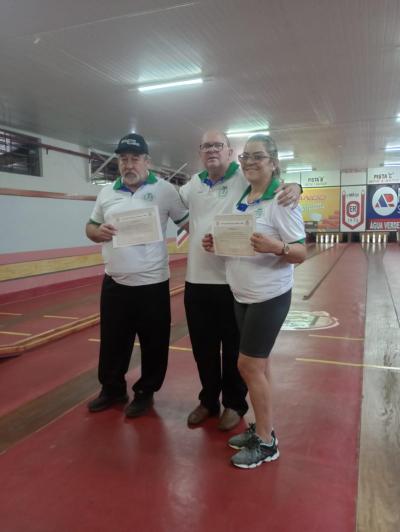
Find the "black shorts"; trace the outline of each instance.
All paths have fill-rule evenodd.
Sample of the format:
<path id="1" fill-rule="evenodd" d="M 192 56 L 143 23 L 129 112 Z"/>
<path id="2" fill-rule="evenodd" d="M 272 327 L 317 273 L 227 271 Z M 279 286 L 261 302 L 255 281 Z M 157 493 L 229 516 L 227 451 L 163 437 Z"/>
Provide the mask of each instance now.
<path id="1" fill-rule="evenodd" d="M 288 292 L 269 300 L 258 303 L 246 304 L 235 301 L 234 305 L 236 318 L 240 332 L 240 352 L 248 356 L 260 358 L 268 358 L 279 332 L 289 311 L 291 300 L 291 289 Z"/>

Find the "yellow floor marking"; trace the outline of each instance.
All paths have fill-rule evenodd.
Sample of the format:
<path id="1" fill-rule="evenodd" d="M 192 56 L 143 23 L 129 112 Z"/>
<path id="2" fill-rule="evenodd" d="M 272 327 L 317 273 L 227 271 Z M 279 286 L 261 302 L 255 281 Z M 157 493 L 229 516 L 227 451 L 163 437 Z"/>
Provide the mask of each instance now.
<path id="1" fill-rule="evenodd" d="M 365 368 L 379 369 L 383 369 L 396 371 L 400 371 L 400 367 L 395 367 L 379 365 L 368 364 L 356 363 L 343 362 L 328 360 L 317 359 L 301 358 L 296 358 L 296 361 L 316 363 L 334 365 L 345 366 Z"/>
<path id="2" fill-rule="evenodd" d="M 15 316 L 21 316 L 24 314 L 18 313 L 14 313 L 4 312 L 0 312 L 0 315 Z"/>
<path id="3" fill-rule="evenodd" d="M 173 346 L 170 345 L 169 348 L 172 350 L 188 351 L 192 351 L 192 349 L 190 348 L 181 347 Z M 89 338 L 88 341 L 93 342 L 100 342 L 100 339 L 94 338 Z M 134 345 L 139 347 L 140 345 L 140 344 L 135 342 L 135 344 Z"/>
<path id="4" fill-rule="evenodd" d="M 364 341 L 364 338 L 357 338 L 347 337 L 333 336 L 323 335 L 313 334 L 309 334 L 310 337 L 324 338 L 331 339 L 343 340 L 358 341 Z"/>
<path id="5" fill-rule="evenodd" d="M 30 336 L 33 334 L 29 333 L 13 332 L 4 331 L 0 331 L 0 334 L 9 335 L 26 336 Z"/>
<path id="6" fill-rule="evenodd" d="M 53 315 L 43 315 L 44 318 L 50 318 L 63 319 L 67 319 L 76 320 L 80 318 L 76 317 L 65 316 Z"/>

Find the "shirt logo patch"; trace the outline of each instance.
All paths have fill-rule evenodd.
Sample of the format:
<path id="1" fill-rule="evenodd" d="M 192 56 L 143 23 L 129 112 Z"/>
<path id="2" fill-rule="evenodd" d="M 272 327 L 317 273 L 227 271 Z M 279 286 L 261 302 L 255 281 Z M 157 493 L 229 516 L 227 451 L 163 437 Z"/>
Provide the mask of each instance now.
<path id="1" fill-rule="evenodd" d="M 151 192 L 147 192 L 149 193 L 146 193 L 143 197 L 144 200 L 148 201 L 152 201 L 154 200 L 154 196 Z"/>
<path id="2" fill-rule="evenodd" d="M 264 211 L 263 207 L 258 207 L 255 212 L 255 217 L 257 218 L 261 218 L 263 216 L 264 212 Z"/>
<path id="3" fill-rule="evenodd" d="M 226 196 L 228 191 L 228 187 L 225 185 L 218 190 L 218 196 L 221 198 Z"/>

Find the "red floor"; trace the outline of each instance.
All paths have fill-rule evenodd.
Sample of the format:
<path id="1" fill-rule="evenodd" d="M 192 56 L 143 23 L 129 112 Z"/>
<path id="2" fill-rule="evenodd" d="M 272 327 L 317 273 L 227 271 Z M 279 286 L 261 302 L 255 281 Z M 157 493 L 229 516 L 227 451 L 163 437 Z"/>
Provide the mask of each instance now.
<path id="1" fill-rule="evenodd" d="M 15 532 L 132 530 L 165 531 L 241 530 L 245 529 L 282 531 L 306 530 L 344 532 L 354 530 L 354 505 L 356 470 L 355 431 L 359 417 L 354 413 L 343 417 L 343 413 L 354 409 L 348 402 L 349 394 L 338 395 L 324 390 L 316 405 L 315 398 L 320 389 L 312 383 L 312 393 L 306 385 L 308 374 L 302 374 L 302 390 L 294 390 L 293 379 L 300 379 L 292 360 L 282 360 L 276 375 L 286 383 L 278 386 L 276 414 L 282 455 L 280 460 L 253 471 L 240 471 L 228 465 L 232 450 L 226 446 L 226 435 L 218 432 L 213 419 L 203 428 L 190 430 L 185 427 L 185 417 L 194 404 L 193 392 L 195 368 L 189 352 L 173 353 L 168 379 L 162 392 L 158 395 L 155 410 L 151 415 L 135 421 L 127 421 L 118 409 L 91 416 L 82 405 L 15 447 L 2 457 L 2 504 L 6 506 L 2 520 L 4 530 Z M 343 385 L 351 389 L 360 378 L 353 370 L 344 380 Z M 314 376 L 320 383 L 333 378 L 325 369 Z M 343 380 L 343 372 L 335 377 Z"/>
<path id="2" fill-rule="evenodd" d="M 10 412 L 29 401 L 46 393 L 86 371 L 97 366 L 99 346 L 98 340 L 100 336 L 99 327 L 95 326 L 70 335 L 60 340 L 46 344 L 33 350 L 27 351 L 21 356 L 12 359 L 0 361 L 0 416 Z M 173 322 L 178 323 L 184 319 L 183 294 L 171 297 L 172 316 Z M 41 368 L 40 372 L 36 371 L 39 366 Z"/>
<path id="3" fill-rule="evenodd" d="M 54 389 L 75 377 L 97 365 L 99 343 L 89 342 L 89 338 L 99 337 L 98 327 L 93 327 L 73 334 L 61 340 L 49 343 L 33 350 L 25 352 L 22 356 L 7 360 L 0 361 L 0 416 L 10 412 L 30 401 Z"/>
<path id="4" fill-rule="evenodd" d="M 154 411 L 146 417 L 127 421 L 121 409 L 116 408 L 102 413 L 89 415 L 84 404 L 79 406 L 7 451 L 0 458 L 2 496 L 0 502 L 1 528 L 7 532 L 127 532 L 143 530 L 150 532 L 257 531 L 290 532 L 353 532 L 355 528 L 355 509 L 362 370 L 358 368 L 298 361 L 298 356 L 306 359 L 361 362 L 363 342 L 344 338 L 363 338 L 366 264 L 360 246 L 350 246 L 332 273 L 309 300 L 294 299 L 292 309 L 325 310 L 340 320 L 337 328 L 315 331 L 311 337 L 308 331 L 283 331 L 274 349 L 273 365 L 276 384 L 275 401 L 275 427 L 279 436 L 281 457 L 278 461 L 250 471 L 236 469 L 228 463 L 233 451 L 226 444 L 227 436 L 216 429 L 216 419 L 211 419 L 202 428 L 188 429 L 185 422 L 188 412 L 196 405 L 199 383 L 191 351 L 172 351 L 166 382 L 157 396 Z M 48 354 L 38 350 L 2 364 L 2 378 L 10 361 L 15 365 L 4 377 L 15 384 L 14 395 L 18 396 L 31 387 L 33 397 L 44 388 L 43 381 L 49 379 L 56 386 L 56 368 L 68 380 L 68 366 L 78 373 L 96 362 L 98 344 L 87 342 L 87 336 L 95 337 L 99 333 L 93 329 L 86 336 L 82 333 L 75 334 L 76 344 L 70 347 L 61 369 L 61 361 L 55 363 L 52 375 L 34 377 L 35 369 L 62 349 L 68 339 L 49 345 Z M 295 271 L 299 286 L 311 289 L 324 265 L 331 264 L 342 248 L 311 260 Z M 173 299 L 174 314 L 183 316 L 182 296 Z M 7 386 L 9 392 L 0 399 L 0 404 L 13 404 L 11 387 Z M 189 348 L 188 337 L 173 345 Z M 29 383 L 19 382 L 24 370 Z M 129 375 L 130 383 L 136 378 L 134 372 Z"/>

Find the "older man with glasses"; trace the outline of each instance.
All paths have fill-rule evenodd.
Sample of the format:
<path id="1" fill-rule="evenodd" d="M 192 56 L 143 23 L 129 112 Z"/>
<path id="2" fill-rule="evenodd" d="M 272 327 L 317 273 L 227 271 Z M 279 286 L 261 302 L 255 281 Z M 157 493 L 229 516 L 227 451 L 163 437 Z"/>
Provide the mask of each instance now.
<path id="1" fill-rule="evenodd" d="M 188 425 L 193 426 L 200 424 L 209 417 L 220 416 L 220 395 L 224 409 L 218 423 L 218 429 L 225 431 L 234 429 L 248 409 L 246 399 L 247 389 L 238 371 L 237 364 L 239 349 L 239 334 L 235 320 L 232 294 L 226 280 L 224 261 L 221 257 L 205 252 L 202 247 L 202 237 L 211 231 L 214 215 L 231 212 L 233 206 L 248 185 L 237 163 L 232 160 L 233 151 L 226 135 L 218 131 L 208 131 L 203 135 L 199 152 L 200 158 L 205 169 L 201 172 L 193 176 L 191 180 L 180 189 L 180 194 L 185 206 L 189 208 L 190 237 L 188 263 L 184 301 L 190 337 L 202 387 L 199 396 L 200 403 L 188 416 Z M 282 184 L 276 192 L 281 192 L 278 202 L 286 205 L 299 200 L 301 190 L 298 184 Z"/>

